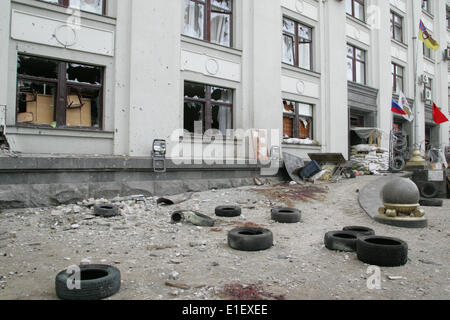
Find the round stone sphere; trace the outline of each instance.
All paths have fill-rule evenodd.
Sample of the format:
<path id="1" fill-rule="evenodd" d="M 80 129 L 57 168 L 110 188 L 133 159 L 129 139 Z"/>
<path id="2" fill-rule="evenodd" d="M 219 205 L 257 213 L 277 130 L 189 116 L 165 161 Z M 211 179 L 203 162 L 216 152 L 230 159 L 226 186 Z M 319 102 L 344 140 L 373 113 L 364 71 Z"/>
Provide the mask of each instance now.
<path id="1" fill-rule="evenodd" d="M 409 179 L 405 178 L 396 178 L 386 184 L 383 188 L 382 193 L 383 202 L 390 204 L 415 205 L 419 203 L 420 197 L 420 192 L 418 188 L 414 182 Z"/>

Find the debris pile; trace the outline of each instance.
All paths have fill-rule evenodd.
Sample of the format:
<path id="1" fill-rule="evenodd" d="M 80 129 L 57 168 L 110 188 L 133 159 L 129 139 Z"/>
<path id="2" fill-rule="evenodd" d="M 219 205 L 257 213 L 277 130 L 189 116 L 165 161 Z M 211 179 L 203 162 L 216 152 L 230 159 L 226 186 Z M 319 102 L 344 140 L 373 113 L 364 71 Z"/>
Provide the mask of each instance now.
<path id="1" fill-rule="evenodd" d="M 276 295 L 269 293 L 265 292 L 261 287 L 254 285 L 244 285 L 236 283 L 228 284 L 224 285 L 223 295 L 227 297 L 228 299 L 233 300 L 244 300 L 242 301 L 251 300 L 266 300 L 270 299 L 275 300 L 285 300 L 284 296 L 280 295 Z"/>
<path id="2" fill-rule="evenodd" d="M 352 146 L 351 156 L 350 159 L 353 164 L 352 168 L 356 173 L 358 175 L 376 175 L 380 174 L 380 171 L 387 170 L 389 169 L 389 151 L 386 149 L 380 148 L 375 145 L 366 145 L 362 144 L 360 145 Z"/>

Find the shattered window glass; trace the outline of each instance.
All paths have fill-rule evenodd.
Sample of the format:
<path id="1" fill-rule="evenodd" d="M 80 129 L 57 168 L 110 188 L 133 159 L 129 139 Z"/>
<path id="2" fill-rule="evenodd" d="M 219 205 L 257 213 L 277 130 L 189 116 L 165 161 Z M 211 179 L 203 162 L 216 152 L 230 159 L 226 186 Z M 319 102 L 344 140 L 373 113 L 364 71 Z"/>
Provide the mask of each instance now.
<path id="1" fill-rule="evenodd" d="M 285 18 L 284 20 L 283 18 L 283 31 L 286 32 L 293 34 L 295 34 L 295 22 Z"/>
<path id="2" fill-rule="evenodd" d="M 294 40 L 291 36 L 285 35 L 283 37 L 282 57 L 282 61 L 287 64 L 294 65 L 295 62 L 294 57 L 294 43 L 293 45 Z"/>
<path id="3" fill-rule="evenodd" d="M 205 16 L 204 18 L 205 5 L 201 3 L 188 0 L 185 0 L 184 29 L 184 34 L 188 36 L 200 39 L 204 39 L 204 28 Z"/>
<path id="4" fill-rule="evenodd" d="M 212 124 L 211 128 L 219 130 L 225 137 L 226 133 L 226 130 L 231 128 L 232 126 L 232 111 L 231 107 L 228 106 L 212 105 Z"/>
<path id="5" fill-rule="evenodd" d="M 85 83 L 97 85 L 101 84 L 101 67 L 90 66 L 72 63 L 67 63 L 67 80 L 79 83 Z"/>
<path id="6" fill-rule="evenodd" d="M 43 78 L 54 79 L 58 79 L 58 63 L 57 61 L 41 58 L 36 57 L 19 55 L 18 58 L 18 71 L 17 69 L 18 74 L 37 77 Z"/>
<path id="7" fill-rule="evenodd" d="M 232 103 L 232 90 L 228 89 L 221 88 L 215 87 L 211 87 L 211 99 L 217 101 L 217 102 L 221 102 Z"/>
<path id="8" fill-rule="evenodd" d="M 103 12 L 103 0 L 70 0 L 70 7 L 76 9 L 89 12 L 98 14 L 102 14 Z"/>
<path id="9" fill-rule="evenodd" d="M 66 113 L 66 125 L 70 127 L 92 127 L 99 128 L 100 124 L 99 120 L 100 102 L 100 90 L 93 88 L 82 88 L 72 87 L 68 86 L 68 97 Z"/>
<path id="10" fill-rule="evenodd" d="M 205 85 L 188 82 L 186 82 L 184 88 L 184 94 L 186 98 L 201 99 L 205 99 L 206 97 L 206 89 Z"/>
<path id="11" fill-rule="evenodd" d="M 226 14 L 211 12 L 211 42 L 216 43 L 220 45 L 226 46 L 230 46 L 230 27 L 231 23 L 230 19 L 230 15 Z"/>
<path id="12" fill-rule="evenodd" d="M 17 112 L 17 122 L 22 123 L 51 125 L 55 120 L 55 108 L 56 84 L 39 81 L 18 80 L 18 87 Z"/>
<path id="13" fill-rule="evenodd" d="M 214 11 L 215 10 L 220 10 L 227 11 L 231 11 L 231 5 L 232 1 L 230 0 L 211 0 L 211 5 Z"/>
<path id="14" fill-rule="evenodd" d="M 203 113 L 204 105 L 203 103 L 193 102 L 185 102 L 184 105 L 184 129 L 191 133 L 195 133 L 196 123 L 197 122 L 202 122 L 203 124 Z M 202 131 L 203 133 L 203 129 L 202 127 Z"/>

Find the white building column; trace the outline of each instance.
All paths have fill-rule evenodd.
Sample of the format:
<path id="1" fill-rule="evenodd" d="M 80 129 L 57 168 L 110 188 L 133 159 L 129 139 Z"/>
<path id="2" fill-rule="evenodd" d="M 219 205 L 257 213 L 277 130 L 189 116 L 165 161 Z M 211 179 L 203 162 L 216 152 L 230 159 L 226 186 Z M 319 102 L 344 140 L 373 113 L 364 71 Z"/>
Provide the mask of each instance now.
<path id="1" fill-rule="evenodd" d="M 443 53 L 447 46 L 448 36 L 446 17 L 446 1 L 436 1 L 437 6 L 435 13 L 435 18 L 438 23 L 435 26 L 436 29 L 435 34 L 436 40 L 440 45 L 440 47 L 436 53 L 436 60 L 437 62 L 435 66 L 436 78 L 435 98 L 435 102 L 440 109 L 442 113 L 448 117 L 449 113 L 448 98 L 448 61 L 443 58 Z M 447 122 L 439 125 L 439 135 L 440 147 L 443 148 L 449 144 L 449 122 Z"/>
<path id="2" fill-rule="evenodd" d="M 282 130 L 282 117 L 280 112 L 282 107 L 281 92 L 281 50 L 282 18 L 280 2 L 271 0 L 251 0 L 250 16 L 248 20 L 249 23 L 244 22 L 247 35 L 243 40 L 252 42 L 244 45 L 245 62 L 250 70 L 251 75 L 244 78 L 252 84 L 245 83 L 244 88 L 248 89 L 247 93 L 252 96 L 246 101 L 250 101 L 253 105 L 253 117 L 253 122 L 249 126 L 258 129 L 275 129 Z"/>
<path id="3" fill-rule="evenodd" d="M 322 99 L 323 111 L 325 114 L 326 123 L 324 123 L 325 131 L 324 143 L 325 148 L 324 152 L 342 153 L 347 160 L 348 158 L 349 130 L 348 99 L 346 53 L 346 22 L 345 1 L 324 1 L 323 30 L 322 35 L 325 40 L 322 54 L 325 55 L 322 71 L 322 77 L 324 77 L 325 95 Z"/>
<path id="4" fill-rule="evenodd" d="M 389 148 L 389 133 L 392 127 L 393 115 L 391 111 L 392 93 L 393 83 L 392 85 L 391 56 L 390 8 L 390 2 L 383 0 L 376 0 L 374 4 L 375 6 L 371 13 L 374 15 L 372 23 L 372 42 L 371 46 L 373 51 L 373 56 L 375 60 L 372 64 L 375 76 L 375 86 L 379 89 L 378 98 L 378 126 L 385 134 L 381 142 L 383 148 Z"/>
<path id="5" fill-rule="evenodd" d="M 150 156 L 153 139 L 164 139 L 168 140 L 172 133 L 177 127 L 183 114 L 182 110 L 180 74 L 181 20 L 182 1 L 160 1 L 134 0 L 130 2 L 131 8 L 130 52 L 129 97 L 129 156 Z"/>
<path id="6" fill-rule="evenodd" d="M 7 105 L 7 91 L 8 69 L 9 43 L 10 25 L 10 21 L 11 1 L 0 1 L 0 44 L 1 42 L 0 51 L 0 105 Z M 0 115 L 0 118 L 4 117 L 6 115 Z M 0 111 L 4 109 L 0 106 Z"/>

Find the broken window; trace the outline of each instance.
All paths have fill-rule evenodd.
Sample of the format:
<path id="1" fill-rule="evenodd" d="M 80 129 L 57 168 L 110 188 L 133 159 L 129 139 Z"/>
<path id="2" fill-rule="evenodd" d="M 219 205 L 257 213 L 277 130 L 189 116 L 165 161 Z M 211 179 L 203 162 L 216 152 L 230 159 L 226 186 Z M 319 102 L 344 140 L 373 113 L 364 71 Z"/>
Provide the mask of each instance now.
<path id="1" fill-rule="evenodd" d="M 232 128 L 233 91 L 230 89 L 207 85 L 189 82 L 185 82 L 184 89 L 184 129 L 191 133 L 204 133 L 206 130 L 215 129 L 226 135 L 226 130 Z"/>
<path id="2" fill-rule="evenodd" d="M 102 15 L 103 14 L 105 14 L 105 0 L 41 0 L 39 1 L 47 2 L 60 5 L 62 6 L 71 8 Z"/>
<path id="3" fill-rule="evenodd" d="M 312 29 L 309 27 L 289 19 L 283 17 L 283 31 L 282 54 L 282 62 L 304 69 L 312 70 Z"/>
<path id="4" fill-rule="evenodd" d="M 62 128 L 67 127 L 91 128 L 98 129 L 102 128 L 101 122 L 103 109 L 102 105 L 103 87 L 103 68 L 99 67 L 72 63 L 23 55 L 18 55 L 17 80 L 17 122 L 22 124 L 58 127 Z"/>
<path id="5" fill-rule="evenodd" d="M 283 102 L 283 138 L 286 139 L 294 138 L 308 140 L 313 140 L 313 105 L 285 100 Z"/>
<path id="6" fill-rule="evenodd" d="M 184 0 L 184 35 L 218 44 L 224 46 L 231 47 L 232 23 L 232 0 Z"/>

